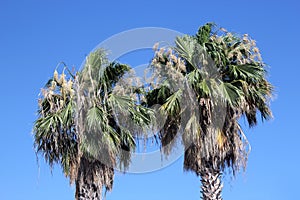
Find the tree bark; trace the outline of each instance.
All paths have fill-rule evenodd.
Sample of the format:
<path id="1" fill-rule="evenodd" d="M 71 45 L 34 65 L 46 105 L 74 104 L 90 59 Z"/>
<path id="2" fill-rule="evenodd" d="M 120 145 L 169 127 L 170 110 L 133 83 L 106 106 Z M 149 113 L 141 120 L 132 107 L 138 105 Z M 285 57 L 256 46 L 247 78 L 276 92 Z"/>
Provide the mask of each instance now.
<path id="1" fill-rule="evenodd" d="M 76 182 L 76 188 L 75 199 L 78 200 L 101 200 L 102 190 L 102 184 L 98 185 L 95 180 L 96 176 L 95 178 L 97 168 L 94 163 L 83 157 L 81 157 L 80 162 L 80 168 L 79 166 Z"/>
<path id="2" fill-rule="evenodd" d="M 201 191 L 203 200 L 222 200 L 221 194 L 223 186 L 221 180 L 222 173 L 218 170 L 210 169 L 205 169 L 200 172 L 202 186 L 201 187 Z"/>
<path id="3" fill-rule="evenodd" d="M 103 199 L 102 195 L 103 189 L 104 186 L 106 191 L 107 189 L 109 192 L 112 188 L 114 172 L 114 169 L 103 164 L 100 161 L 96 160 L 90 160 L 84 157 L 81 157 L 80 161 L 80 165 L 78 171 L 76 182 L 76 188 L 75 199 L 78 200 L 101 200 Z"/>
<path id="4" fill-rule="evenodd" d="M 101 200 L 102 187 L 100 188 L 93 183 L 89 182 L 90 183 L 83 181 L 84 182 L 78 181 L 76 181 L 76 190 L 75 199 L 78 200 Z"/>

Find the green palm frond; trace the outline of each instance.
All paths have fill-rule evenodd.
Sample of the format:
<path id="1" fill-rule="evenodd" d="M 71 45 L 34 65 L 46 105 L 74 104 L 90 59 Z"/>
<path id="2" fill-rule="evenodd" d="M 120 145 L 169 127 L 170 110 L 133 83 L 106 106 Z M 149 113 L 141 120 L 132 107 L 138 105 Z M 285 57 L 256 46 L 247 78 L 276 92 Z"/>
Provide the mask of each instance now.
<path id="1" fill-rule="evenodd" d="M 212 33 L 212 29 L 215 24 L 213 23 L 208 23 L 204 25 L 200 27 L 199 27 L 198 31 L 196 35 L 197 38 L 199 43 L 202 45 L 207 42 L 208 42 L 210 37 Z"/>
<path id="2" fill-rule="evenodd" d="M 223 82 L 219 85 L 220 93 L 219 93 L 221 97 L 222 98 L 226 101 L 225 102 L 229 103 L 230 106 L 237 106 L 241 98 L 242 94 L 239 88 L 238 88 L 232 84 L 224 82 Z"/>
<path id="3" fill-rule="evenodd" d="M 148 107 L 150 107 L 156 104 L 162 105 L 163 104 L 164 104 L 167 99 L 171 94 L 169 87 L 162 85 L 161 87 L 151 90 L 148 93 L 147 91 L 146 98 L 147 99 L 146 102 Z"/>
<path id="4" fill-rule="evenodd" d="M 110 94 L 108 99 L 108 103 L 113 111 L 113 114 L 118 116 L 119 119 L 123 117 L 121 125 L 119 121 L 119 125 L 122 127 L 130 127 L 132 132 L 138 131 L 138 130 L 140 126 L 141 131 L 145 132 L 147 128 L 149 128 L 153 120 L 154 116 L 154 114 L 152 110 L 145 107 L 136 103 L 134 99 L 133 99 L 128 96 L 122 96 L 114 94 Z"/>
<path id="5" fill-rule="evenodd" d="M 71 119 L 67 119 L 66 123 L 64 123 L 64 114 L 60 113 L 52 113 L 54 114 L 49 114 L 45 117 L 39 118 L 35 123 L 35 130 L 34 128 L 35 136 L 35 145 L 37 153 L 42 153 L 45 159 L 49 164 L 52 167 L 54 163 L 58 163 L 62 164 L 64 173 L 69 176 L 71 165 L 75 162 L 77 151 L 77 146 L 76 135 L 74 131 L 74 126 Z"/>
<path id="6" fill-rule="evenodd" d="M 175 49 L 181 57 L 185 59 L 191 64 L 193 63 L 193 59 L 196 43 L 196 42 L 191 36 L 185 35 L 181 37 L 177 37 L 175 41 L 176 46 Z"/>
<path id="7" fill-rule="evenodd" d="M 153 111 L 142 106 L 138 105 L 134 107 L 131 107 L 128 111 L 130 112 L 131 116 L 131 118 L 135 123 L 136 124 L 142 127 L 147 127 L 149 128 L 152 121 L 154 117 L 152 116 L 154 115 Z"/>
<path id="8" fill-rule="evenodd" d="M 182 95 L 182 91 L 180 88 L 179 90 L 175 92 L 165 100 L 167 101 L 162 105 L 160 109 L 163 111 L 167 112 L 169 115 L 174 116 L 178 115 L 180 111 L 180 103 Z"/>
<path id="9" fill-rule="evenodd" d="M 109 96 L 108 100 L 108 104 L 116 110 L 120 111 L 118 112 L 122 112 L 124 113 L 129 111 L 127 110 L 131 107 L 133 107 L 134 103 L 133 99 L 132 99 L 128 96 L 122 96 L 111 93 Z"/>
<path id="10" fill-rule="evenodd" d="M 204 97 L 209 97 L 211 94 L 211 90 L 209 86 L 208 80 L 206 79 L 204 79 L 196 85 L 196 87 L 197 89 L 195 90 L 199 92 L 199 96 Z"/>
<path id="11" fill-rule="evenodd" d="M 89 109 L 88 109 L 87 113 L 86 124 L 88 125 L 89 129 L 97 130 L 102 131 L 102 127 L 103 128 L 101 125 L 106 122 L 108 121 L 108 117 L 106 112 L 103 109 L 103 108 L 96 106 L 94 106 Z"/>
<path id="12" fill-rule="evenodd" d="M 232 80 L 234 80 L 241 79 L 245 81 L 250 82 L 256 83 L 264 78 L 264 75 L 265 71 L 262 66 L 254 64 L 245 64 L 243 65 L 229 65 L 229 73 L 231 74 Z"/>
<path id="13" fill-rule="evenodd" d="M 130 70 L 130 67 L 127 65 L 114 62 L 112 63 L 110 63 L 105 69 L 100 72 L 100 79 L 102 79 L 106 82 L 108 82 L 111 86 L 115 86 L 114 85 L 124 74 Z M 101 81 L 100 82 L 101 84 Z"/>
<path id="14" fill-rule="evenodd" d="M 73 116 L 74 108 L 75 105 L 73 101 L 68 101 L 70 102 L 67 102 L 66 106 L 62 109 L 61 114 L 63 124 L 65 124 L 67 126 L 72 126 L 74 123 L 73 119 L 74 115 Z"/>

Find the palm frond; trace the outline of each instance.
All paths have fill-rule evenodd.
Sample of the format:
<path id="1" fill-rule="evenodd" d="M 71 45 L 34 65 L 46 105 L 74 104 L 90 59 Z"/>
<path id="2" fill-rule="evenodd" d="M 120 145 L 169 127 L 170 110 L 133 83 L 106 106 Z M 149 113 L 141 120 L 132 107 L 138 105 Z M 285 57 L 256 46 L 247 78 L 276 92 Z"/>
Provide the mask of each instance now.
<path id="1" fill-rule="evenodd" d="M 222 82 L 221 84 L 220 82 L 219 89 L 221 98 L 222 98 L 228 103 L 232 106 L 234 106 L 238 105 L 239 100 L 240 101 L 242 94 L 239 88 L 236 87 L 232 84 L 224 82 Z"/>
<path id="2" fill-rule="evenodd" d="M 180 88 L 179 90 L 175 92 L 170 96 L 167 98 L 166 102 L 162 105 L 160 109 L 163 111 L 166 111 L 169 115 L 174 116 L 176 116 L 180 111 L 180 103 L 181 99 L 182 91 Z"/>
<path id="3" fill-rule="evenodd" d="M 210 37 L 212 33 L 212 29 L 215 24 L 213 23 L 208 23 L 204 25 L 200 27 L 199 27 L 198 31 L 196 35 L 197 38 L 199 43 L 202 45 L 207 42 L 208 42 Z"/>
<path id="4" fill-rule="evenodd" d="M 176 46 L 175 49 L 182 58 L 183 58 L 191 64 L 193 64 L 193 59 L 196 43 L 196 41 L 190 36 L 186 35 L 182 37 L 177 37 L 175 41 Z"/>

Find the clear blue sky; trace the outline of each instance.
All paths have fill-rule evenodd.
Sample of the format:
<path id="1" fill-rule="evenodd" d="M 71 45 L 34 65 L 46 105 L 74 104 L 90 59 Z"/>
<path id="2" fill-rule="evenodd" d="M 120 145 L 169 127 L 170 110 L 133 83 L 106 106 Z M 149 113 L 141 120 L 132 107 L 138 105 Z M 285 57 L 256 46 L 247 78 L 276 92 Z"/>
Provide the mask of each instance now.
<path id="1" fill-rule="evenodd" d="M 31 0 L 23 1 L 9 0 L 0 0 L 0 60 L 1 70 L 0 89 L 1 93 L 0 104 L 1 116 L 0 163 L 0 199 L 5 200 L 28 199 L 32 200 L 49 199 L 73 199 L 74 187 L 69 187 L 67 179 L 63 176 L 59 167 L 55 167 L 52 175 L 44 160 L 40 159 L 40 168 L 38 168 L 34 151 L 31 131 L 33 123 L 36 118 L 37 98 L 40 89 L 51 75 L 58 62 L 64 61 L 69 65 L 79 67 L 85 56 L 100 42 L 112 35 L 132 28 L 155 26 L 173 29 L 183 33 L 194 34 L 200 25 L 213 21 L 231 31 L 243 34 L 248 33 L 255 39 L 262 52 L 265 62 L 271 66 L 269 79 L 276 87 L 276 97 L 272 104 L 274 119 L 253 129 L 246 131 L 252 146 L 247 171 L 240 174 L 234 181 L 229 177 L 225 177 L 223 194 L 224 200 L 288 200 L 298 198 L 299 185 L 300 151 L 299 115 L 300 111 L 299 100 L 300 96 L 299 81 L 300 68 L 299 63 L 300 30 L 299 17 L 300 3 L 296 0 L 262 0 L 242 1 L 238 0 L 214 1 L 187 0 L 183 1 L 99 1 L 69 1 L 49 0 L 45 1 Z M 113 192 L 107 195 L 108 200 L 126 199 L 130 200 L 171 199 L 175 200 L 188 199 L 199 199 L 200 180 L 194 175 L 182 171 L 182 158 L 172 165 L 162 170 L 142 175 L 116 174 Z"/>

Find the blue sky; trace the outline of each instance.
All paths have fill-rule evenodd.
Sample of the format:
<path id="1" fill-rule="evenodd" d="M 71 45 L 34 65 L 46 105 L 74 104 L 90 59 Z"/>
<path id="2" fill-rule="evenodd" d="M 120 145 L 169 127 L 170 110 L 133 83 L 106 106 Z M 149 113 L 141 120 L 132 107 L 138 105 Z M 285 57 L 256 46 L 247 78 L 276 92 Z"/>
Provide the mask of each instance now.
<path id="1" fill-rule="evenodd" d="M 37 98 L 40 89 L 51 75 L 58 62 L 63 61 L 78 68 L 88 53 L 100 42 L 113 35 L 129 29 L 149 26 L 168 28 L 193 35 L 201 24 L 213 21 L 231 31 L 239 33 L 249 33 L 257 42 L 265 62 L 270 66 L 269 80 L 276 86 L 276 97 L 271 105 L 275 118 L 268 122 L 246 131 L 252 146 L 247 171 L 238 175 L 235 181 L 225 175 L 223 195 L 224 199 L 239 200 L 269 200 L 296 199 L 300 176 L 298 171 L 300 167 L 299 144 L 300 139 L 299 128 L 299 100 L 300 96 L 299 83 L 300 68 L 299 63 L 300 30 L 299 17 L 300 2 L 293 0 L 265 0 L 239 1 L 241 0 L 215 1 L 186 0 L 182 1 L 90 1 L 65 1 L 51 0 L 40 1 L 34 0 L 20 1 L 12 0 L 8 1 L 0 0 L 0 62 L 1 68 L 0 91 L 1 128 L 0 153 L 1 160 L 0 171 L 0 193 L 3 200 L 29 199 L 33 200 L 48 199 L 73 199 L 74 187 L 69 187 L 67 179 L 63 176 L 59 167 L 55 167 L 52 174 L 42 158 L 38 167 L 33 147 L 33 141 L 31 133 L 33 123 L 36 118 Z M 116 173 L 113 192 L 107 195 L 108 200 L 124 199 L 132 200 L 175 199 L 199 199 L 200 180 L 193 174 L 182 171 L 182 158 L 163 170 L 140 175 Z"/>

